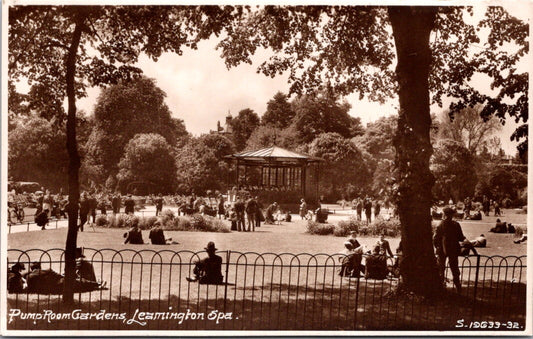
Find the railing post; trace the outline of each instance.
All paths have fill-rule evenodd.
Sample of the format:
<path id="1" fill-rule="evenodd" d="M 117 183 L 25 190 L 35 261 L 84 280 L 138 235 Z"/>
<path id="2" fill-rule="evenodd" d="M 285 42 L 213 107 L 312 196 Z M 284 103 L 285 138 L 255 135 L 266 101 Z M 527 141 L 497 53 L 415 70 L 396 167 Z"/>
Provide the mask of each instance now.
<path id="1" fill-rule="evenodd" d="M 226 262 L 225 276 L 224 291 L 224 297 L 223 312 L 226 313 L 227 296 L 228 284 L 228 278 L 229 264 L 230 260 L 231 250 L 227 250 Z M 225 323 L 227 322 L 224 322 L 224 324 L 223 328 L 225 329 Z"/>
<path id="2" fill-rule="evenodd" d="M 30 224 L 28 221 L 27 226 L 27 232 L 29 232 L 29 228 Z"/>
<path id="3" fill-rule="evenodd" d="M 479 273 L 480 263 L 480 254 L 476 255 L 476 268 L 474 285 L 473 300 L 473 304 L 472 315 L 474 318 L 476 308 L 476 304 L 477 290 Z"/>
<path id="4" fill-rule="evenodd" d="M 8 234 L 12 233 L 11 232 L 11 226 L 12 228 L 11 224 L 8 224 Z"/>

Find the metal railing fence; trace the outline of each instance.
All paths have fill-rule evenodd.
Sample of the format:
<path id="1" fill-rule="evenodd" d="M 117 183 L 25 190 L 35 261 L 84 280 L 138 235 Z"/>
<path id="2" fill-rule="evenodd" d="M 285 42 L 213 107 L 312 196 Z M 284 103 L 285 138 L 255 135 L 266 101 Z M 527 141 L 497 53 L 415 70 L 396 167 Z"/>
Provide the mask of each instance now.
<path id="1" fill-rule="evenodd" d="M 106 281 L 108 289 L 76 294 L 76 308 L 88 314 L 102 312 L 112 314 L 109 319 L 74 317 L 62 302 L 60 295 L 21 293 L 8 295 L 8 315 L 16 310 L 30 318 L 14 317 L 8 324 L 9 329 L 90 330 L 134 329 L 143 330 L 187 330 L 206 329 L 229 330 L 349 330 L 365 329 L 392 330 L 428 329 L 437 330 L 455 330 L 461 320 L 468 325 L 470 321 L 512 322 L 513 326 L 524 327 L 526 303 L 526 256 L 475 256 L 459 258 L 463 291 L 459 297 L 453 291 L 449 269 L 446 270 L 447 289 L 444 296 L 435 300 L 426 300 L 397 292 L 399 280 L 390 274 L 383 280 L 341 277 L 338 273 L 341 266 L 342 255 L 318 254 L 264 253 L 224 251 L 216 252 L 222 257 L 224 282 L 220 285 L 204 285 L 186 281 L 186 277 L 192 276 L 195 262 L 207 255 L 201 252 L 160 250 L 125 250 L 85 248 L 86 260 L 93 264 L 97 278 Z M 33 249 L 24 251 L 12 249 L 8 251 L 9 266 L 17 262 L 25 263 L 27 268 L 32 262 L 39 261 L 45 270 L 50 268 L 57 272 L 64 271 L 64 249 L 39 250 Z M 36 320 L 27 314 L 43 314 L 47 312 L 71 314 L 63 319 Z M 151 319 L 139 320 L 140 311 L 151 315 Z"/>

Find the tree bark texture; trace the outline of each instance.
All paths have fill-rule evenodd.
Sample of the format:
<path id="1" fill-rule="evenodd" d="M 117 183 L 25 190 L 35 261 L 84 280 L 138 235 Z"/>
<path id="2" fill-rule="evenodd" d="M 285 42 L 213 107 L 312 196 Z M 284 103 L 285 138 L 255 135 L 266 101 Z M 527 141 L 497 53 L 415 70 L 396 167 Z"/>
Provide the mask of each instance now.
<path id="1" fill-rule="evenodd" d="M 69 198 L 68 221 L 68 230 L 65 249 L 65 280 L 63 294 L 63 301 L 67 304 L 72 304 L 74 293 L 73 288 L 76 277 L 75 268 L 75 251 L 77 246 L 79 189 L 79 177 L 80 159 L 77 147 L 76 132 L 76 105 L 75 86 L 76 58 L 82 32 L 84 17 L 80 15 L 76 18 L 76 23 L 66 59 L 66 87 L 68 102 L 67 129 L 67 140 L 66 145 L 69 157 L 68 176 L 68 192 Z"/>
<path id="2" fill-rule="evenodd" d="M 436 295 L 442 287 L 438 272 L 433 248 L 430 210 L 432 202 L 432 190 L 434 178 L 429 168 L 429 162 L 432 152 L 430 137 L 431 116 L 430 118 L 429 77 L 431 58 L 429 38 L 435 22 L 437 7 L 390 6 L 387 11 L 392 25 L 398 60 L 396 71 L 399 88 L 399 99 L 400 107 L 397 133 L 395 138 L 396 156 L 396 163 L 399 172 L 398 193 L 398 212 L 401 224 L 402 258 L 400 262 L 401 286 L 404 290 L 428 297 Z"/>

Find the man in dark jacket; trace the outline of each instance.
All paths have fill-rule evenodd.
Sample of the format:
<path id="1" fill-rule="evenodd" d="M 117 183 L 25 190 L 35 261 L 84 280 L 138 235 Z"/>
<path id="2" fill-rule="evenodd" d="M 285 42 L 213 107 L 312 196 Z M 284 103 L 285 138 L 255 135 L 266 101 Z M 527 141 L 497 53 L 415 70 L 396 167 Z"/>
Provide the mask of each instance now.
<path id="1" fill-rule="evenodd" d="M 128 194 L 128 196 L 124 203 L 125 207 L 125 213 L 128 214 L 134 214 L 134 209 L 135 203 L 133 199 L 131 194 Z"/>
<path id="2" fill-rule="evenodd" d="M 113 214 L 117 214 L 120 213 L 121 201 L 121 199 L 119 195 L 118 194 L 114 194 L 112 198 L 112 202 Z"/>
<path id="3" fill-rule="evenodd" d="M 124 243 L 127 244 L 127 243 L 134 244 L 144 244 L 144 242 L 142 238 L 142 234 L 136 223 L 134 223 L 132 227 L 128 232 L 124 234 L 125 239 L 126 238 Z"/>
<path id="4" fill-rule="evenodd" d="M 162 211 L 163 205 L 163 200 L 162 195 L 160 192 L 158 196 L 155 200 L 156 214 L 157 217 Z"/>
<path id="5" fill-rule="evenodd" d="M 210 241 L 205 249 L 208 255 L 208 257 L 196 262 L 193 272 L 195 276 L 193 278 L 187 277 L 186 279 L 190 282 L 199 281 L 200 284 L 223 284 L 223 276 L 221 272 L 222 264 L 222 258 L 214 253 L 218 250 L 215 246 L 214 242 Z"/>
<path id="6" fill-rule="evenodd" d="M 90 203 L 85 192 L 83 192 L 80 199 L 79 206 L 80 223 L 78 227 L 81 232 L 83 232 L 83 229 L 84 225 L 87 221 L 88 215 L 90 211 Z"/>
<path id="7" fill-rule="evenodd" d="M 21 293 L 24 291 L 24 287 L 25 281 L 21 273 L 25 268 L 25 264 L 18 262 L 13 265 L 8 272 L 7 283 L 7 287 L 8 293 Z"/>
<path id="8" fill-rule="evenodd" d="M 48 209 L 44 209 L 35 216 L 35 221 L 38 226 L 40 226 L 42 230 L 45 230 L 45 228 L 49 221 L 48 216 Z"/>
<path id="9" fill-rule="evenodd" d="M 257 211 L 257 203 L 254 198 L 250 196 L 246 203 L 245 207 L 247 219 L 247 225 L 248 223 L 247 231 L 251 231 L 250 230 L 255 232 L 255 223 Z"/>
<path id="10" fill-rule="evenodd" d="M 234 205 L 234 209 L 236 214 L 237 222 L 237 229 L 239 232 L 242 231 L 246 231 L 245 226 L 245 204 L 242 200 L 242 198 L 238 197 L 237 200 Z"/>
<path id="11" fill-rule="evenodd" d="M 443 208 L 444 218 L 436 229 L 433 241 L 436 249 L 437 261 L 441 277 L 444 282 L 444 275 L 446 260 L 447 257 L 448 259 L 449 266 L 453 276 L 453 281 L 459 294 L 461 292 L 460 271 L 458 267 L 458 257 L 461 252 L 461 244 L 465 239 L 460 224 L 452 219 L 456 211 L 450 207 Z"/>

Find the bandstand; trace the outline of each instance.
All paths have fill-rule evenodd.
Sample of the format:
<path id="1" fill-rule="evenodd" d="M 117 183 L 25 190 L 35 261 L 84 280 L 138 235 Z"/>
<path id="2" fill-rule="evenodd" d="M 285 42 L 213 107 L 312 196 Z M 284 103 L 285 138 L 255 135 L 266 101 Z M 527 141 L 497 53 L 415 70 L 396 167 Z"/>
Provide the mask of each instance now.
<path id="1" fill-rule="evenodd" d="M 228 160 L 233 162 L 236 170 L 228 177 L 228 186 L 247 191 L 254 195 L 260 196 L 265 201 L 276 201 L 282 203 L 297 203 L 301 197 L 310 202 L 317 201 L 319 194 L 318 190 L 320 163 L 321 159 L 287 150 L 276 146 L 225 156 Z"/>

